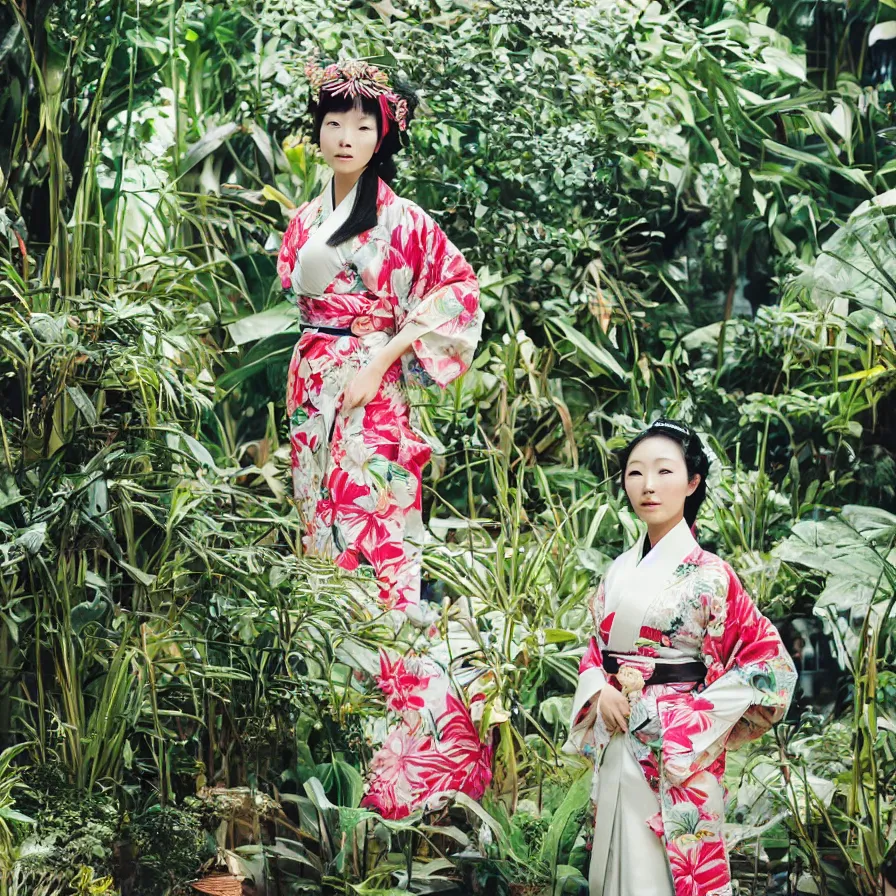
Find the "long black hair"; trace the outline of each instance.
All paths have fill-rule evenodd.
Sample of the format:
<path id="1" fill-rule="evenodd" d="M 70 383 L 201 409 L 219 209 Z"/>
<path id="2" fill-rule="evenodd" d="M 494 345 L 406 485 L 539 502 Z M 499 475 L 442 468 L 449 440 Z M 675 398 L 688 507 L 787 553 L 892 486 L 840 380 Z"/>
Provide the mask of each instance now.
<path id="1" fill-rule="evenodd" d="M 710 464 L 709 458 L 697 433 L 684 422 L 661 417 L 656 420 L 645 430 L 633 439 L 618 455 L 623 484 L 629 457 L 636 446 L 647 439 L 660 436 L 672 439 L 681 446 L 686 464 L 689 483 L 695 475 L 700 475 L 700 481 L 694 492 L 684 500 L 684 516 L 689 526 L 694 526 L 699 509 L 706 497 L 707 487 L 706 482 Z"/>
<path id="2" fill-rule="evenodd" d="M 390 184 L 398 172 L 393 156 L 407 145 L 407 131 L 400 131 L 396 122 L 390 120 L 388 131 L 359 179 L 353 207 L 347 221 L 326 241 L 329 246 L 336 246 L 375 226 L 377 221 L 377 202 L 379 178 Z M 365 97 L 335 96 L 327 91 L 321 91 L 319 101 L 310 101 L 309 110 L 314 118 L 312 141 L 319 145 L 323 120 L 328 113 L 344 112 L 356 108 L 376 119 L 378 139 L 383 135 L 382 114 L 378 100 Z M 407 102 L 407 123 L 411 121 L 418 102 L 416 94 L 405 85 L 399 84 L 392 88 L 395 93 Z"/>

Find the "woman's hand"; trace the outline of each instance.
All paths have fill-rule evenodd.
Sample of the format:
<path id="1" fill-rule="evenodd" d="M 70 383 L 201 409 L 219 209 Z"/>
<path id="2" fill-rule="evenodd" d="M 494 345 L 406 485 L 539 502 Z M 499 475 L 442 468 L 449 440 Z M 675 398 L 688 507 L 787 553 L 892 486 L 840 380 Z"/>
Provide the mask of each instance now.
<path id="1" fill-rule="evenodd" d="M 342 409 L 346 411 L 365 406 L 376 396 L 383 378 L 392 365 L 410 348 L 414 341 L 429 332 L 428 328 L 416 323 L 411 323 L 406 325 L 383 346 L 357 374 L 344 390 L 342 396 Z"/>
<path id="2" fill-rule="evenodd" d="M 358 407 L 364 407 L 377 395 L 386 371 L 376 359 L 372 359 L 369 363 L 360 369 L 343 391 L 342 398 L 342 410 L 349 411 Z"/>
<path id="3" fill-rule="evenodd" d="M 607 729 L 612 734 L 627 731 L 627 721 L 631 711 L 629 701 L 613 686 L 608 683 L 601 689 L 598 699 L 598 709 L 603 719 Z"/>

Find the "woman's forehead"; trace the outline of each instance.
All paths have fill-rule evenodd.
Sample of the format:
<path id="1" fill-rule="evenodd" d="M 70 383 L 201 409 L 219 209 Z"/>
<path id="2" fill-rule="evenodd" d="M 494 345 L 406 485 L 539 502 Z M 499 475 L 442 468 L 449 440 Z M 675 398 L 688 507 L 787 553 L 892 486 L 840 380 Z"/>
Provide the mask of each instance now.
<path id="1" fill-rule="evenodd" d="M 368 119 L 373 119 L 376 117 L 370 113 L 366 112 L 360 108 L 354 107 L 350 109 L 342 111 L 330 111 L 326 113 L 325 118 L 345 118 Z"/>
<path id="2" fill-rule="evenodd" d="M 656 435 L 645 439 L 635 446 L 628 459 L 629 466 L 635 462 L 646 462 L 654 460 L 683 461 L 683 451 L 679 443 L 669 437 Z"/>

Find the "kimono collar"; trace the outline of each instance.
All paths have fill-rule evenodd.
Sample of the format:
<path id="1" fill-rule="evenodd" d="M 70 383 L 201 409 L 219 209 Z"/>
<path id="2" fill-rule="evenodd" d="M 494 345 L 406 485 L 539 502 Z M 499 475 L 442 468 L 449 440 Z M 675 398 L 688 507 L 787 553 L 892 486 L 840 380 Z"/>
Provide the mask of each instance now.
<path id="1" fill-rule="evenodd" d="M 607 614 L 616 613 L 612 624 L 608 646 L 611 651 L 631 651 L 639 633 L 646 610 L 667 585 L 678 567 L 698 546 L 686 521 L 683 519 L 669 532 L 642 558 L 646 533 L 641 536 L 634 547 L 619 557 L 608 572 L 605 583 L 605 610 Z"/>
<path id="2" fill-rule="evenodd" d="M 315 208 L 312 212 L 312 221 L 325 219 L 334 211 L 333 204 L 333 182 L 332 177 L 324 189 L 312 202 Z M 379 216 L 383 208 L 389 206 L 397 200 L 397 195 L 381 177 L 378 181 L 377 202 L 377 215 Z M 343 201 L 353 202 L 358 186 L 357 182 Z"/>
<path id="3" fill-rule="evenodd" d="M 324 219 L 328 218 L 333 212 L 345 205 L 350 209 L 353 206 L 358 187 L 358 182 L 355 183 L 352 188 L 338 205 L 334 205 L 335 178 L 331 178 L 324 190 L 320 195 L 321 211 Z"/>
<path id="4" fill-rule="evenodd" d="M 297 252 L 301 253 L 305 245 L 312 240 L 320 229 L 326 226 L 327 220 L 333 216 L 332 199 L 332 179 L 322 191 L 308 202 L 307 206 L 302 213 L 302 219 L 306 226 L 297 247 Z M 378 222 L 382 217 L 383 210 L 398 201 L 398 197 L 383 180 L 379 178 L 377 197 L 377 214 Z M 342 258 L 340 262 L 340 268 L 344 260 L 353 258 L 366 242 L 370 241 L 371 231 L 366 231 L 359 234 L 341 246 Z M 346 202 L 353 202 L 353 191 L 357 189 L 357 183 L 351 192 L 347 195 L 336 211 L 338 213 Z M 293 287 L 298 295 L 304 294 L 294 282 Z M 382 230 L 381 225 L 377 223 L 372 231 Z M 299 258 L 297 257 L 294 267 L 299 267 Z M 333 270 L 334 278 L 337 272 Z"/>
<path id="5" fill-rule="evenodd" d="M 652 567 L 658 570 L 661 567 L 668 570 L 670 574 L 698 545 L 686 520 L 684 518 L 644 555 L 644 547 L 647 536 L 647 532 L 643 533 L 633 549 L 635 565 L 641 567 Z M 675 564 L 669 569 L 670 563 Z"/>

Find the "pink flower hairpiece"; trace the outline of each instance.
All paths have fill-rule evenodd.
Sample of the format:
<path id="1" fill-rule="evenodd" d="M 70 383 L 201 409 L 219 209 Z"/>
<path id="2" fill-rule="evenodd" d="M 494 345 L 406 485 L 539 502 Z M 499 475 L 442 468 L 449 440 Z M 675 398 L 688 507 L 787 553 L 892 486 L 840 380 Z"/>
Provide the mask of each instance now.
<path id="1" fill-rule="evenodd" d="M 323 91 L 336 96 L 364 97 L 378 101 L 383 123 L 383 132 L 377 147 L 377 151 L 389 129 L 389 120 L 394 121 L 401 132 L 407 129 L 408 106 L 406 101 L 392 90 L 386 72 L 375 66 L 358 59 L 335 63 L 323 68 L 314 56 L 305 63 L 305 73 L 310 85 L 313 101 L 318 102 Z"/>

